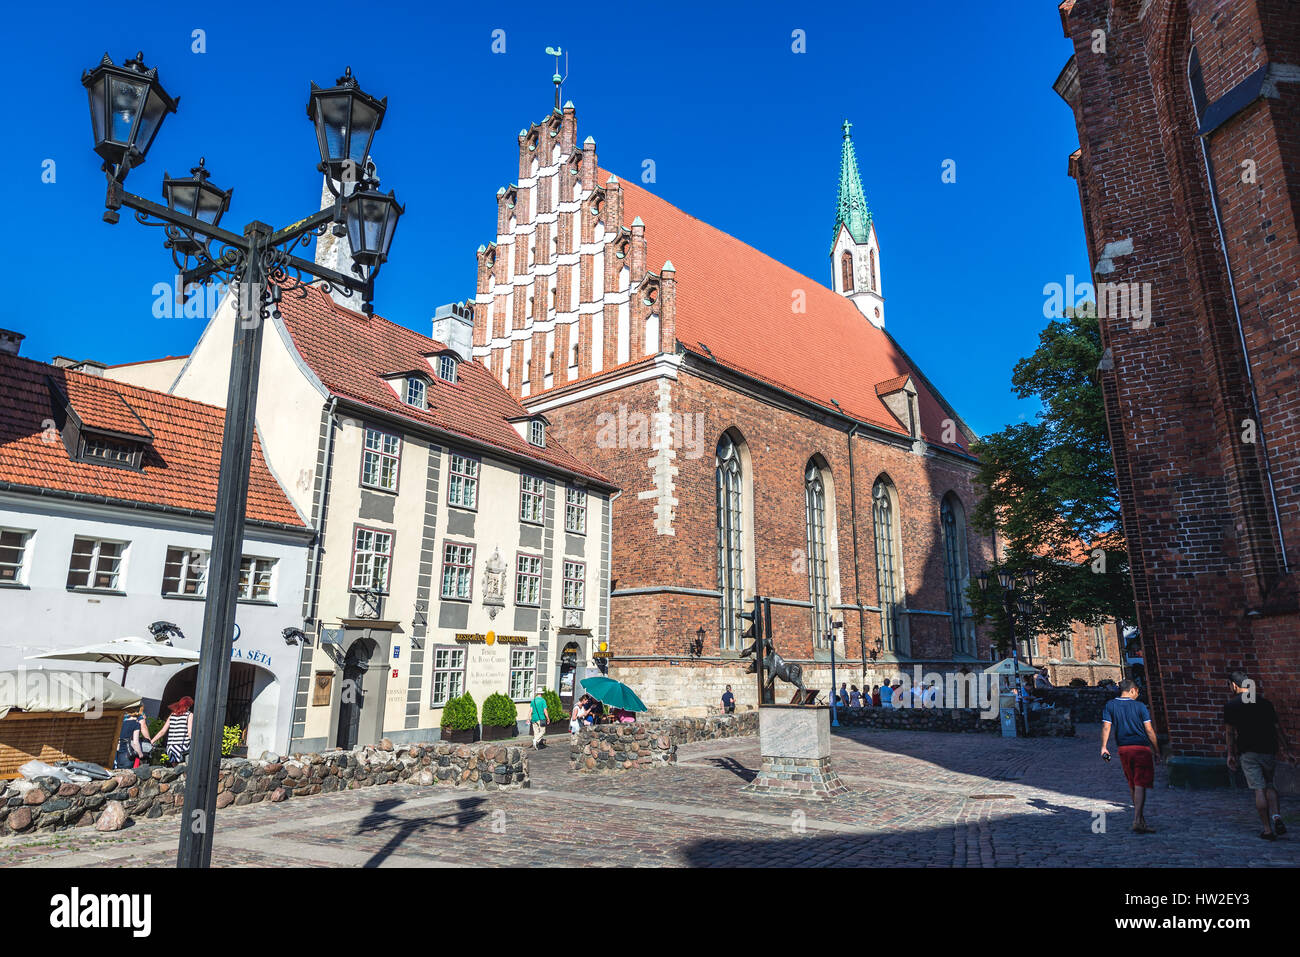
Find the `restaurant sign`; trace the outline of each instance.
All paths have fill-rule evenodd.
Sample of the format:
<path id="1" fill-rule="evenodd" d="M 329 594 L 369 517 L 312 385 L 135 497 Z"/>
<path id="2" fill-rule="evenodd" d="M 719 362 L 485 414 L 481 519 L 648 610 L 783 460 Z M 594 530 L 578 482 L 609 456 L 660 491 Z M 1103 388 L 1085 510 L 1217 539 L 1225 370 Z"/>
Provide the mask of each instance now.
<path id="1" fill-rule="evenodd" d="M 528 644 L 530 639 L 526 636 L 514 635 L 498 635 L 490 631 L 485 634 L 479 633 L 456 633 L 455 642 L 462 644 L 482 644 L 490 646 L 496 643 L 505 644 L 524 645 Z"/>

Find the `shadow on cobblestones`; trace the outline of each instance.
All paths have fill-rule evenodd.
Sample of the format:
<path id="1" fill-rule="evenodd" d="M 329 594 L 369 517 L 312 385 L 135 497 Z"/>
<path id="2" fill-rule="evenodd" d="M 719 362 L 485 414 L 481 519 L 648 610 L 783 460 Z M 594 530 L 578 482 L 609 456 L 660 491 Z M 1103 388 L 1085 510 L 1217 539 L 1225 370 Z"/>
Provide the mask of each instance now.
<path id="1" fill-rule="evenodd" d="M 358 835 L 387 830 L 394 832 L 387 843 L 377 851 L 365 866 L 378 866 L 401 847 L 408 839 L 429 828 L 441 828 L 461 832 L 489 815 L 484 806 L 487 802 L 482 797 L 472 797 L 458 800 L 454 810 L 444 814 L 411 818 L 400 817 L 390 814 L 407 803 L 403 800 L 385 800 L 377 802 L 372 808 L 358 823 L 353 833 Z"/>

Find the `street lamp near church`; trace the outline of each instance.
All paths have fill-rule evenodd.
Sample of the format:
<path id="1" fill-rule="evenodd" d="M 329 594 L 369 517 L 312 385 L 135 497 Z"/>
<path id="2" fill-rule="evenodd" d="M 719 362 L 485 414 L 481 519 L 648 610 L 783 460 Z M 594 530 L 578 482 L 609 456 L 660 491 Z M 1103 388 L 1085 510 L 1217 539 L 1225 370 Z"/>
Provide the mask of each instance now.
<path id="1" fill-rule="evenodd" d="M 319 166 L 336 199 L 332 205 L 277 231 L 259 220 L 246 224 L 242 236 L 219 226 L 232 194 L 210 184 L 203 160 L 187 179 L 164 176 L 166 207 L 126 191 L 123 184 L 131 170 L 143 164 L 167 114 L 176 111 L 178 102 L 164 91 L 155 69 L 146 67 L 141 53 L 118 67 L 107 55 L 81 78 L 89 96 L 95 152 L 102 158 L 107 181 L 104 222 L 118 223 L 122 206 L 133 210 L 138 223 L 163 227 L 184 291 L 221 277 L 237 285 L 239 317 L 234 332 L 196 693 L 198 712 L 187 770 L 177 867 L 205 867 L 210 865 L 217 785 L 235 619 L 264 322 L 286 286 L 304 295 L 308 280 L 361 297 L 362 311 L 370 313 L 375 274 L 387 259 L 401 206 L 370 177 L 369 148 L 387 105 L 361 91 L 349 69 L 334 88 L 323 90 L 312 83 L 308 114 L 315 124 L 321 159 Z M 356 254 L 351 276 L 299 258 L 293 251 L 331 228 L 336 235 L 350 235 Z"/>
<path id="2" fill-rule="evenodd" d="M 1028 625 L 1034 610 L 1033 590 L 1036 582 L 1036 572 L 1030 568 L 1022 574 L 1013 569 L 1001 565 L 997 570 L 998 583 L 1001 589 L 1000 600 L 1009 624 L 1011 643 L 1011 655 L 1015 672 L 1018 705 L 1027 734 L 1027 714 L 1024 703 L 1023 682 L 1019 670 L 1019 656 L 1016 635 L 1016 624 L 1017 612 Z M 988 571 L 983 571 L 976 577 L 982 594 L 988 594 L 990 583 Z M 1027 640 L 1032 637 L 1032 629 L 1027 629 Z M 1031 640 L 1026 648 L 1033 646 Z"/>

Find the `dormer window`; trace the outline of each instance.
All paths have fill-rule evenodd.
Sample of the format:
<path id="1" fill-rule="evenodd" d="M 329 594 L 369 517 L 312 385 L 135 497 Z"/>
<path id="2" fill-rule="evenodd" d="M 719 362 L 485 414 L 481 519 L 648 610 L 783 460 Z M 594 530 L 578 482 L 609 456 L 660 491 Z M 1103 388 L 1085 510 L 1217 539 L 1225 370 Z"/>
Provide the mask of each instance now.
<path id="1" fill-rule="evenodd" d="M 132 468 L 139 468 L 140 448 L 138 444 L 116 440 L 90 432 L 83 431 L 80 458 L 84 461 L 93 461 L 113 465 Z"/>
<path id="2" fill-rule="evenodd" d="M 458 363 L 457 358 L 453 355 L 445 354 L 438 357 L 437 368 L 437 373 L 439 378 L 449 383 L 455 384 L 457 380 L 457 367 Z"/>
<path id="3" fill-rule="evenodd" d="M 421 409 L 427 409 L 427 386 L 423 379 L 412 376 L 407 379 L 406 404 Z"/>
<path id="4" fill-rule="evenodd" d="M 532 420 L 529 425 L 528 441 L 533 445 L 537 447 L 545 447 L 545 430 L 544 423 L 540 420 Z"/>

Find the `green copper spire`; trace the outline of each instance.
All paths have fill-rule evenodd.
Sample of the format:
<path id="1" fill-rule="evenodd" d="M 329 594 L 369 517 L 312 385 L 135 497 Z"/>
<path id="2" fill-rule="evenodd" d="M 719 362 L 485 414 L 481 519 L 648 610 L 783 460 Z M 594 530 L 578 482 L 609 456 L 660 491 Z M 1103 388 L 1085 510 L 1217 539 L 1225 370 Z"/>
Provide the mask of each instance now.
<path id="1" fill-rule="evenodd" d="M 869 240 L 872 218 L 865 198 L 851 136 L 851 123 L 846 119 L 841 126 L 843 131 L 841 165 L 834 236 L 838 236 L 840 225 L 846 226 L 856 243 L 864 244 Z"/>

